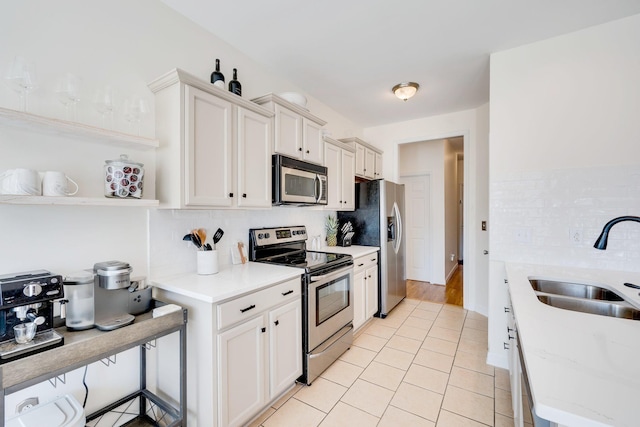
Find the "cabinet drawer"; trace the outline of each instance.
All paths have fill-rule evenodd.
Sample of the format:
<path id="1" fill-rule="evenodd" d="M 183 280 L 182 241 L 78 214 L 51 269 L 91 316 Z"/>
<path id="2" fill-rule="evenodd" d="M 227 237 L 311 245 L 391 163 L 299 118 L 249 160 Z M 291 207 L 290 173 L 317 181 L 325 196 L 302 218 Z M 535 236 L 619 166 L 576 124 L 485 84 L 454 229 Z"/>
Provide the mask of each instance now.
<path id="1" fill-rule="evenodd" d="M 299 297 L 301 293 L 301 279 L 293 279 L 268 288 L 255 292 L 219 305 L 217 308 L 217 317 L 218 331 L 225 328 L 244 319 L 248 319 L 283 302 Z"/>
<path id="2" fill-rule="evenodd" d="M 365 269 L 369 267 L 378 263 L 378 253 L 374 251 L 374 253 L 362 256 L 354 259 L 354 273 L 362 269 Z"/>
<path id="3" fill-rule="evenodd" d="M 378 253 L 376 252 L 373 253 L 362 257 L 366 262 L 366 265 L 374 265 L 378 263 Z"/>

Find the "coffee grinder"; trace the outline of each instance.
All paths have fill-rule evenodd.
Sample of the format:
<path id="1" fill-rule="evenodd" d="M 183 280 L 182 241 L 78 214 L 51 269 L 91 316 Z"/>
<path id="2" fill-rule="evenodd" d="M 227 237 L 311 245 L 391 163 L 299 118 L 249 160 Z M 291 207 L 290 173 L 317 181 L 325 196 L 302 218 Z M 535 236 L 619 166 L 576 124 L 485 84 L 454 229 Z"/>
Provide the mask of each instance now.
<path id="1" fill-rule="evenodd" d="M 64 297 L 62 277 L 45 270 L 36 270 L 20 273 L 0 275 L 0 363 L 4 363 L 58 346 L 63 345 L 64 338 L 53 329 L 54 305 L 54 300 Z M 31 324 L 32 321 L 36 326 L 35 336 L 22 343 L 17 343 L 13 327 L 20 324 Z"/>

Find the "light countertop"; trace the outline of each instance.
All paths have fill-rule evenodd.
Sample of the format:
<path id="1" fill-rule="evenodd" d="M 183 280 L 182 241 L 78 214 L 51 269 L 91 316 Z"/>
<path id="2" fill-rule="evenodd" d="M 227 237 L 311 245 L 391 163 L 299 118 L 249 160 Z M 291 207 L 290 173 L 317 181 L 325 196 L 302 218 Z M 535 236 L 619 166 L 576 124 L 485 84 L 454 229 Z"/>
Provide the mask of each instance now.
<path id="1" fill-rule="evenodd" d="M 634 427 L 640 424 L 640 321 L 569 311 L 546 305 L 538 300 L 529 282 L 529 278 L 567 279 L 600 286 L 613 290 L 635 306 L 640 309 L 640 291 L 623 286 L 624 282 L 640 284 L 640 273 L 607 271 L 525 264 L 506 264 L 510 294 L 537 415 L 542 418 L 564 425 L 585 427 L 596 426 Z"/>
<path id="2" fill-rule="evenodd" d="M 381 248 L 373 246 L 365 246 L 353 245 L 348 247 L 336 246 L 323 246 L 319 249 L 314 250 L 316 251 L 330 253 L 334 253 L 347 254 L 352 256 L 356 258 L 376 252 Z"/>
<path id="3" fill-rule="evenodd" d="M 248 262 L 244 264 L 223 266 L 217 274 L 209 275 L 199 275 L 195 273 L 182 274 L 164 278 L 155 278 L 151 280 L 153 286 L 168 291 L 209 303 L 217 303 L 262 289 L 284 281 L 300 277 L 304 273 L 304 269 L 256 262 Z"/>

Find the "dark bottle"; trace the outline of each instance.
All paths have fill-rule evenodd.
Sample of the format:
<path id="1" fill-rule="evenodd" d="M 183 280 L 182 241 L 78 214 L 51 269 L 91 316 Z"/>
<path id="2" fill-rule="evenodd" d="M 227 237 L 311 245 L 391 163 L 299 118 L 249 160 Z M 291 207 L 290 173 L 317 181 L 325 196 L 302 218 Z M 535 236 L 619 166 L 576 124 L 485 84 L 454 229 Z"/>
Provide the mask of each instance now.
<path id="1" fill-rule="evenodd" d="M 211 83 L 215 85 L 216 86 L 223 88 L 225 87 L 225 80 L 224 76 L 220 71 L 220 63 L 219 59 L 216 59 L 216 67 L 215 71 L 211 74 Z"/>
<path id="2" fill-rule="evenodd" d="M 229 83 L 229 91 L 239 96 L 241 96 L 242 91 L 240 82 L 237 79 L 237 69 L 233 68 L 233 78 Z"/>

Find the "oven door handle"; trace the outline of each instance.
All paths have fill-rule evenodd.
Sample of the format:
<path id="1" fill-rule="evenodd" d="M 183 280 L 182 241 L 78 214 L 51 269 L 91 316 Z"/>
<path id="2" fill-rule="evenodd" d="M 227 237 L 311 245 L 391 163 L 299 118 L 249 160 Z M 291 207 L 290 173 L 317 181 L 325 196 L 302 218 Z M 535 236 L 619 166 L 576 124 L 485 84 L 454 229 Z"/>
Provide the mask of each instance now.
<path id="1" fill-rule="evenodd" d="M 328 274 L 314 276 L 310 276 L 310 281 L 312 282 L 325 281 L 330 281 L 332 278 L 339 277 L 345 274 L 349 270 L 353 268 L 353 267 L 354 266 L 350 265 L 348 267 L 342 268 L 339 270 L 332 272 Z"/>

